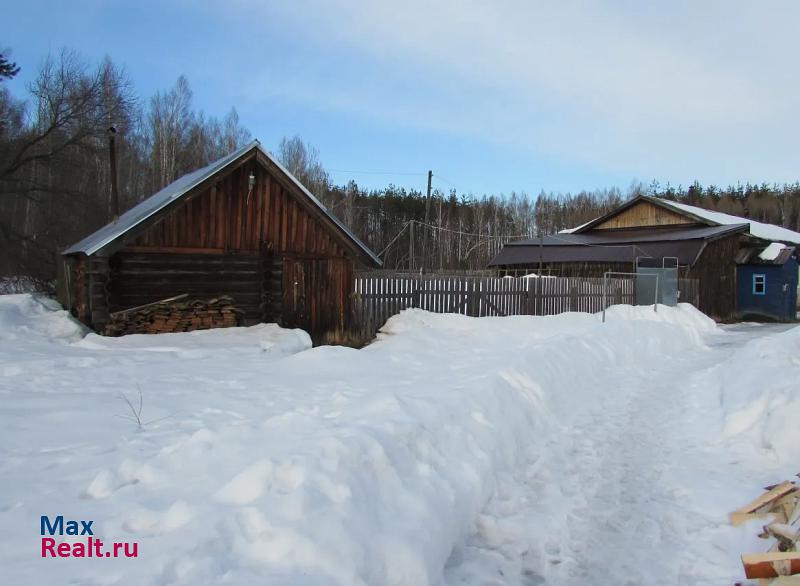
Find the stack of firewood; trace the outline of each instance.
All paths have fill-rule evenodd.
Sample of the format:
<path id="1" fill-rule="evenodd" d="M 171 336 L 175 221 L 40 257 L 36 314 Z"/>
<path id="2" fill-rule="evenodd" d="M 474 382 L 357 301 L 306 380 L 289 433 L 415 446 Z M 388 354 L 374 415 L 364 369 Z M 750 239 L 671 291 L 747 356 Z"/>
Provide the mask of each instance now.
<path id="1" fill-rule="evenodd" d="M 235 306 L 232 297 L 224 296 L 208 300 L 190 300 L 186 294 L 137 307 L 112 313 L 104 332 L 106 335 L 115 336 L 130 334 L 143 334 L 181 332 L 205 329 L 239 326 L 242 321 L 242 312 Z"/>
<path id="2" fill-rule="evenodd" d="M 765 487 L 763 494 L 744 507 L 730 514 L 732 523 L 736 525 L 755 519 L 763 519 L 767 521 L 758 537 L 772 541 L 767 553 L 747 554 L 742 556 L 746 577 L 759 579 L 759 583 L 764 585 L 793 584 L 800 585 L 800 486 L 797 482 L 787 481 L 778 484 Z"/>

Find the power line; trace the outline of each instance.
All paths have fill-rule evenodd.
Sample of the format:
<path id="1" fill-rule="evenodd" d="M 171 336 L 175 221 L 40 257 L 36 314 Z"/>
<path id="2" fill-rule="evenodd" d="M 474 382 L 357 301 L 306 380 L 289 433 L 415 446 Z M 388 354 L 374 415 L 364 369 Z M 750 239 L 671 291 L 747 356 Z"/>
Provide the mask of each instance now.
<path id="1" fill-rule="evenodd" d="M 460 187 L 455 184 L 447 179 L 443 177 L 439 174 L 438 173 L 435 177 L 435 179 L 436 179 L 443 182 L 456 189 L 459 190 L 463 191 Z"/>
<path id="2" fill-rule="evenodd" d="M 433 225 L 424 223 L 417 220 L 409 220 L 419 225 L 426 226 L 432 229 L 468 236 L 472 236 L 490 239 L 513 239 L 530 238 L 531 234 L 504 236 L 479 233 L 472 233 Z"/>
<path id="3" fill-rule="evenodd" d="M 381 252 L 376 256 L 380 257 L 399 239 L 400 235 L 404 232 L 411 222 L 412 221 L 405 222 L 401 230 L 397 234 Z"/>
<path id="4" fill-rule="evenodd" d="M 352 170 L 332 169 L 328 169 L 329 172 L 342 173 L 358 174 L 367 175 L 389 175 L 412 176 L 424 176 L 428 173 L 414 172 L 385 171 L 364 171 Z"/>
<path id="5" fill-rule="evenodd" d="M 433 230 L 437 230 L 465 236 L 476 237 L 487 241 L 498 240 L 531 239 L 531 234 L 517 235 L 496 235 L 468 232 L 427 224 L 418 220 L 413 219 L 404 223 L 403 226 L 399 232 L 378 256 L 382 256 L 397 240 L 404 231 L 408 228 L 410 224 L 415 224 L 426 227 Z M 637 250 L 649 257 L 654 258 L 647 250 L 636 244 L 602 244 L 580 243 L 561 237 L 554 235 L 549 235 L 548 238 L 564 242 L 571 245 L 604 248 L 631 248 L 635 251 Z M 537 244 L 531 244 L 532 247 Z"/>

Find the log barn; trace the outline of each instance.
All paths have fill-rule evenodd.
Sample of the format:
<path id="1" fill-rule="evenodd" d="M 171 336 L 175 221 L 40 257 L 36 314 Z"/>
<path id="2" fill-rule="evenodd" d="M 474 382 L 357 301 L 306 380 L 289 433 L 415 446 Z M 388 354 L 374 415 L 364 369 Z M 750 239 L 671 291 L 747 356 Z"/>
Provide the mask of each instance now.
<path id="1" fill-rule="evenodd" d="M 636 272 L 637 258 L 661 264 L 667 260 L 678 265 L 679 276 L 684 279 L 696 279 L 699 283 L 699 309 L 718 320 L 733 320 L 748 314 L 776 317 L 774 309 L 765 307 L 763 312 L 758 311 L 758 303 L 778 303 L 772 296 L 748 296 L 746 302 L 741 292 L 747 288 L 736 282 L 750 277 L 744 266 L 770 247 L 786 246 L 780 258 L 786 266 L 786 260 L 795 254 L 794 245 L 800 244 L 800 233 L 776 226 L 654 197 L 638 196 L 626 202 L 614 210 L 581 226 L 554 235 L 508 243 L 488 265 L 501 271 L 526 270 L 560 276 L 601 277 L 607 271 Z M 768 290 L 787 295 L 787 300 L 780 300 L 784 307 L 792 306 L 792 311 L 783 312 L 781 319 L 794 319 L 794 304 L 797 275 L 791 276 L 791 267 L 796 267 L 796 262 L 789 262 L 786 270 L 774 273 L 776 280 Z"/>
<path id="2" fill-rule="evenodd" d="M 271 322 L 308 331 L 316 343 L 350 343 L 348 325 L 355 268 L 381 266 L 380 259 L 345 226 L 256 140 L 235 152 L 203 168 L 183 176 L 62 253 L 59 269 L 59 301 L 84 323 L 103 334 L 111 318 L 128 310 L 175 296 L 203 299 L 231 297 L 241 325 Z"/>

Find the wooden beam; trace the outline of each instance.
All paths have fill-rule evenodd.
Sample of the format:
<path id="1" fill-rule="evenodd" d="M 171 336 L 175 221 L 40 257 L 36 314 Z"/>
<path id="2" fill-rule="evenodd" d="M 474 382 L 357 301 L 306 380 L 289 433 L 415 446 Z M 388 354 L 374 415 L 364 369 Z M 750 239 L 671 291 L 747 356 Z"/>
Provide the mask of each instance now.
<path id="1" fill-rule="evenodd" d="M 745 572 L 746 577 L 751 579 L 758 578 L 772 578 L 780 576 L 788 576 L 800 574 L 800 552 L 768 552 L 770 553 L 752 554 L 745 554 L 741 556 L 742 562 Z"/>
<path id="2" fill-rule="evenodd" d="M 225 251 L 221 248 L 206 248 L 188 247 L 166 246 L 127 246 L 120 252 L 143 253 L 167 253 L 190 254 L 223 254 Z"/>
<path id="3" fill-rule="evenodd" d="M 149 307 L 154 305 L 176 301 L 183 299 L 188 297 L 188 294 L 182 294 L 164 299 L 163 299 L 146 304 L 115 312 L 109 314 L 110 318 Z"/>
<path id="4" fill-rule="evenodd" d="M 800 490 L 793 482 L 788 481 L 781 483 L 752 501 L 743 507 L 730 514 L 730 520 L 732 524 L 738 525 L 752 518 L 758 517 L 770 512 L 768 508 L 783 498 Z"/>
<path id="5" fill-rule="evenodd" d="M 780 543 L 782 551 L 787 551 L 793 549 L 796 543 L 800 538 L 800 528 L 788 524 L 780 523 L 772 523 L 764 527 L 765 533 L 775 538 Z"/>

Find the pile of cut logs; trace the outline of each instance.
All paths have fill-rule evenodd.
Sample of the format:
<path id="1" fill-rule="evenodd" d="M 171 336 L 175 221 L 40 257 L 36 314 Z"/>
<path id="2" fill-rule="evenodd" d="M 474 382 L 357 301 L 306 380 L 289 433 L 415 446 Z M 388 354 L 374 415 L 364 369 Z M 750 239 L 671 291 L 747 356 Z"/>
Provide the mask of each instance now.
<path id="1" fill-rule="evenodd" d="M 765 487 L 763 494 L 744 507 L 731 513 L 731 522 L 736 525 L 755 519 L 762 519 L 767 521 L 758 537 L 772 541 L 767 553 L 747 554 L 742 556 L 742 561 L 747 578 L 759 579 L 759 584 L 773 586 L 788 584 L 800 585 L 800 518 L 800 485 L 792 480 Z"/>
<path id="2" fill-rule="evenodd" d="M 205 329 L 238 326 L 242 320 L 242 312 L 235 306 L 232 297 L 224 296 L 208 300 L 188 299 L 188 293 L 152 303 L 112 313 L 109 315 L 110 319 L 104 331 L 105 335 L 116 336 L 131 334 L 143 334 L 181 332 Z"/>

